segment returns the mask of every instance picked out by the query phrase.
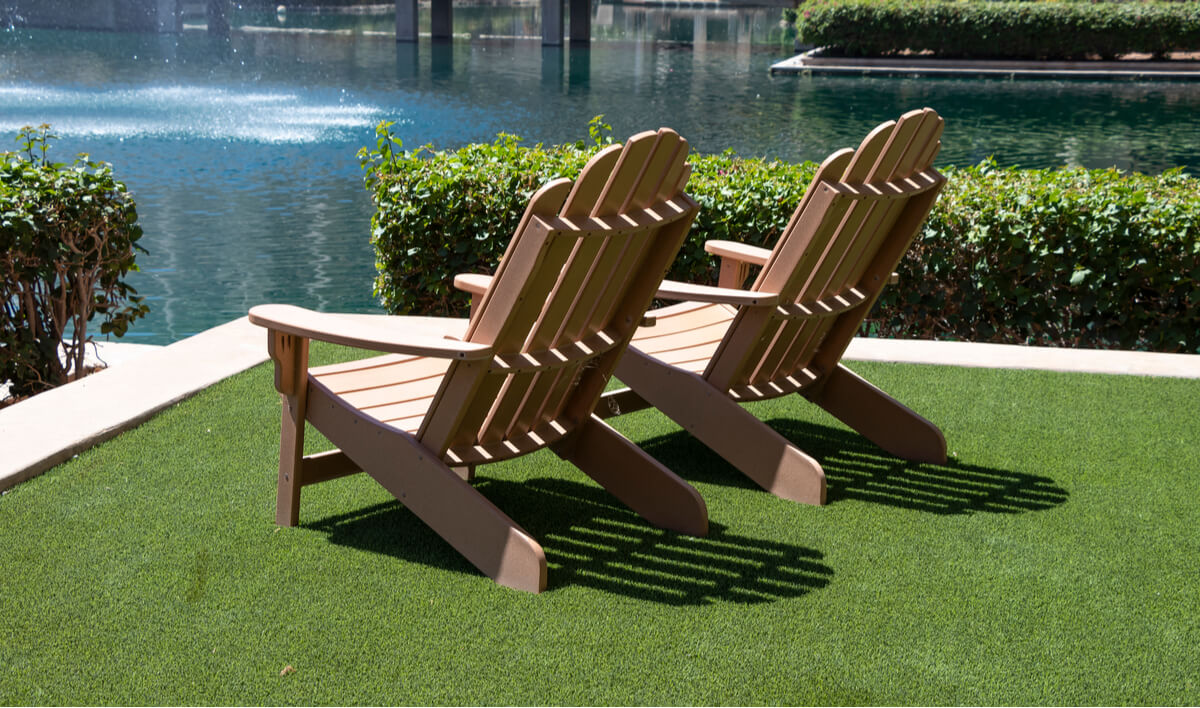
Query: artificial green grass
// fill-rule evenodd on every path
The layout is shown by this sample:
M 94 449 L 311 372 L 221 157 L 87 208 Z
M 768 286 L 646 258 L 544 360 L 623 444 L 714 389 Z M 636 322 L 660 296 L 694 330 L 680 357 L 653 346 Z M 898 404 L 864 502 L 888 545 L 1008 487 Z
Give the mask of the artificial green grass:
M 912 464 L 890 458 L 796 396 L 751 406 L 753 411 L 821 460 L 829 477 L 829 505 L 817 509 L 763 493 L 654 410 L 618 418 L 615 425 L 696 486 L 708 503 L 712 532 L 702 540 L 653 529 L 549 451 L 480 470 L 479 488 L 544 544 L 550 566 L 548 592 L 535 596 L 501 588 L 479 573 L 364 474 L 305 489 L 299 528 L 273 526 L 279 404 L 265 365 L 228 380 L 0 498 L 0 704 L 51 703 L 820 704 L 1200 704 L 1200 426 L 1200 381 L 914 366 L 860 364 L 854 368 L 943 427 L 953 457 L 948 465 Z M 340 355 L 334 350 L 316 349 L 316 360 Z

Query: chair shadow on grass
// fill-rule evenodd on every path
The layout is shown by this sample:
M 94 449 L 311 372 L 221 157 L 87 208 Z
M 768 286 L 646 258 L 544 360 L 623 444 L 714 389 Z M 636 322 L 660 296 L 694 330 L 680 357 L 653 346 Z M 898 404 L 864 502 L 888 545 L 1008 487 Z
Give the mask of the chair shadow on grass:
M 855 432 L 793 419 L 771 419 L 767 424 L 820 462 L 827 476 L 827 503 L 855 500 L 943 515 L 969 514 L 978 512 L 1019 513 L 1049 509 L 1065 503 L 1069 493 L 1048 477 L 1027 473 L 964 463 L 952 459 L 944 464 L 910 462 L 890 455 Z M 714 455 L 701 443 L 684 432 L 675 433 L 639 442 L 644 449 L 689 481 L 759 490 L 756 485 L 730 465 Z
M 834 571 L 822 562 L 824 554 L 813 549 L 730 533 L 721 524 L 711 523 L 708 536 L 701 539 L 656 528 L 595 485 L 553 478 L 537 478 L 520 483 L 487 477 L 484 467 L 475 486 L 543 545 L 549 567 L 549 590 L 575 585 L 675 606 L 702 605 L 717 601 L 757 603 L 801 596 L 829 584 Z M 398 502 L 385 502 L 356 512 L 303 524 L 328 534 L 330 542 L 428 565 L 470 573 L 479 572 Z

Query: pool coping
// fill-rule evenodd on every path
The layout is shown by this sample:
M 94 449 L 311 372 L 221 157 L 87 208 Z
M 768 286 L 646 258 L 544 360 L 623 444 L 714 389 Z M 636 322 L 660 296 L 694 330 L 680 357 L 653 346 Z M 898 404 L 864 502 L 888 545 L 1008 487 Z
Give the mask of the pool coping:
M 243 317 L 174 343 L 158 347 L 99 342 L 99 359 L 110 360 L 111 367 L 0 410 L 0 448 L 5 451 L 0 463 L 0 490 L 5 490 L 143 422 L 164 409 L 224 379 L 267 360 L 265 331 Z
M 1158 80 L 1200 81 L 1200 62 L 1183 60 L 1169 61 L 1136 60 L 1120 61 L 1039 61 L 938 59 L 925 57 L 867 58 L 823 56 L 823 48 L 815 48 L 769 66 L 770 75 L 781 74 L 978 77 L 1003 78 Z
M 100 342 L 100 358 L 110 362 L 107 369 L 0 410 L 0 491 L 34 477 L 77 454 L 138 425 L 161 411 L 224 379 L 268 360 L 265 331 L 242 317 L 165 347 Z M 1055 348 L 961 342 L 855 338 L 845 354 L 848 360 L 1149 376 L 1200 378 L 1200 355 Z

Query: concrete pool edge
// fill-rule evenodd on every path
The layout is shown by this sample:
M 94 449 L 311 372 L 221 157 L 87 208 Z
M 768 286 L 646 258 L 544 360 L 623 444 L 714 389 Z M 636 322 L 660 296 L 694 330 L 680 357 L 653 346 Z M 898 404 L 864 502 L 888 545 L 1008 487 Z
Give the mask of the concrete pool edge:
M 1129 80 L 1171 80 L 1200 81 L 1200 62 L 1183 60 L 1169 61 L 1036 61 L 939 59 L 922 57 L 900 58 L 869 58 L 824 56 L 820 49 L 813 49 L 772 64 L 768 70 L 771 75 L 781 74 L 974 77 L 1017 78 Z
M 0 491 L 36 476 L 64 461 L 143 422 L 163 410 L 224 379 L 268 360 L 265 331 L 243 317 L 163 347 L 115 344 L 103 348 L 113 352 L 123 348 L 138 348 L 135 356 L 114 356 L 109 368 L 0 410 L 0 447 L 5 451 L 0 463 Z
M 0 491 L 43 473 L 61 462 L 146 421 L 159 412 L 224 379 L 268 360 L 265 331 L 243 317 L 164 347 L 112 344 L 104 348 L 113 354 L 108 369 L 0 410 L 0 447 L 5 453 L 0 461 Z M 846 353 L 846 360 L 1020 369 L 1200 379 L 1200 355 L 1051 348 L 999 344 L 855 338 Z

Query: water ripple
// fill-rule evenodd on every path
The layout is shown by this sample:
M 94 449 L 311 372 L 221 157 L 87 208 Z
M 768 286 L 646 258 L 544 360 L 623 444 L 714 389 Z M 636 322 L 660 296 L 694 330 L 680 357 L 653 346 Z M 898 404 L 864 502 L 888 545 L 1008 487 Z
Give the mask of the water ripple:
M 377 123 L 384 114 L 381 108 L 368 104 L 309 96 L 303 97 L 293 92 L 254 91 L 243 92 L 236 88 L 192 86 L 154 86 L 105 90 L 54 88 L 26 85 L 0 86 L 0 101 L 7 107 L 0 119 L 0 133 L 13 133 L 25 124 L 51 123 L 59 134 L 83 137 L 126 138 L 174 138 L 251 141 L 262 143 L 314 143 L 343 137 L 347 131 L 357 131 Z

